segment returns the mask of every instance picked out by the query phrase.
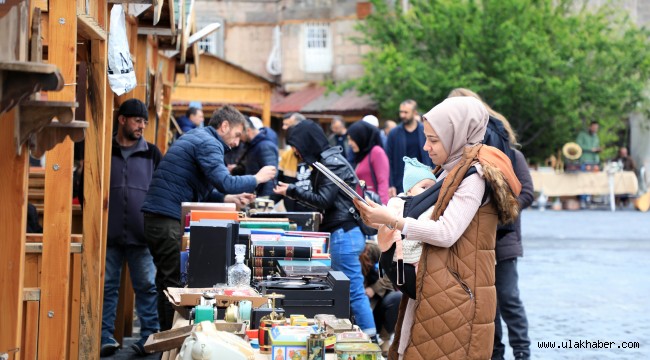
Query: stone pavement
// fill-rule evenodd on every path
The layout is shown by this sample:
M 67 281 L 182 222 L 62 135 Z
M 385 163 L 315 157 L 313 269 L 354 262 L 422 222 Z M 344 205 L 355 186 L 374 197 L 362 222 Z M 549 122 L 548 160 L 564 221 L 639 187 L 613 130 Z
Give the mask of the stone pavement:
M 529 333 L 532 343 L 531 350 L 533 359 L 650 359 L 650 218 L 650 214 L 630 210 L 613 212 L 606 211 L 553 211 L 525 210 L 522 216 L 522 233 L 524 245 L 524 258 L 519 260 L 520 291 L 529 319 Z M 585 349 L 586 341 L 597 342 L 614 341 L 613 348 Z M 570 339 L 574 348 L 545 349 L 537 342 L 555 342 L 556 347 L 566 345 Z M 640 347 L 635 349 L 619 348 L 623 342 L 639 342 Z M 508 349 L 507 358 L 512 358 L 511 349 Z

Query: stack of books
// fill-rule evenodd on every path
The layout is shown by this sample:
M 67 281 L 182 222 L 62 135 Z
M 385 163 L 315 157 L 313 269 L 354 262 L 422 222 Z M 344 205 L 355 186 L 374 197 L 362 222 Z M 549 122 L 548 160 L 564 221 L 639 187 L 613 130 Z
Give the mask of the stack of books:
M 278 260 L 294 260 L 298 259 L 307 260 L 311 259 L 312 251 L 311 243 L 307 241 L 285 240 L 280 239 L 276 240 L 269 240 L 267 236 L 251 235 L 251 255 L 249 262 L 251 269 L 254 282 L 255 281 L 263 280 L 270 275 L 280 274 L 280 269 L 278 266 Z

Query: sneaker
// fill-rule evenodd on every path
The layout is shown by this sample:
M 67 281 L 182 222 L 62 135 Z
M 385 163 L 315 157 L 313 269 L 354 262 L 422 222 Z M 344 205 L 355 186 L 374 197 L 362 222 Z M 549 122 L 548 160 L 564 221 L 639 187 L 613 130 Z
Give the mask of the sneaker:
M 105 357 L 113 355 L 118 349 L 119 349 L 120 345 L 114 338 L 110 337 L 111 338 L 102 338 L 101 340 L 100 357 Z
M 141 339 L 134 343 L 130 346 L 133 351 L 139 356 L 144 356 L 148 355 L 144 348 L 144 343 L 146 342 L 146 338 L 141 338 Z

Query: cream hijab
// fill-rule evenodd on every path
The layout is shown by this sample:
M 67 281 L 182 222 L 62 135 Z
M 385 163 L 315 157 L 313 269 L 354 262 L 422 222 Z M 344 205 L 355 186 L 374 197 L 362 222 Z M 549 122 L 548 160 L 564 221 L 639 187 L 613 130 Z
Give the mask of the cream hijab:
M 449 154 L 445 164 L 438 164 L 443 165 L 453 163 L 461 157 L 466 146 L 473 146 L 481 142 L 484 138 L 489 117 L 488 112 L 482 102 L 472 97 L 452 97 L 445 100 L 426 113 L 423 117 L 432 127 L 438 136 L 448 154 Z

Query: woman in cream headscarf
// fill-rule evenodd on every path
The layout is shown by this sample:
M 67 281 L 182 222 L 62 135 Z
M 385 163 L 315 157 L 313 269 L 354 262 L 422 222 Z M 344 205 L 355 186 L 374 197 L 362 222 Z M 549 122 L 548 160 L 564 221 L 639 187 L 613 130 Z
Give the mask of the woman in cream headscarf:
M 491 356 L 496 299 L 494 286 L 495 236 L 497 223 L 512 221 L 518 213 L 516 197 L 521 187 L 506 156 L 495 148 L 481 144 L 488 120 L 488 112 L 479 100 L 468 97 L 453 97 L 445 100 L 423 116 L 426 141 L 424 147 L 433 162 L 440 165 L 436 170 L 437 184 L 409 201 L 402 214 L 393 214 L 386 208 L 370 202 L 370 206 L 355 202 L 367 224 L 378 227 L 386 227 L 401 231 L 405 239 L 421 241 L 424 246 L 415 281 L 416 290 L 414 298 L 404 297 L 400 309 L 399 327 L 388 359 L 486 359 Z M 434 213 L 430 217 L 421 215 L 431 209 Z M 379 244 L 384 249 L 393 244 Z

